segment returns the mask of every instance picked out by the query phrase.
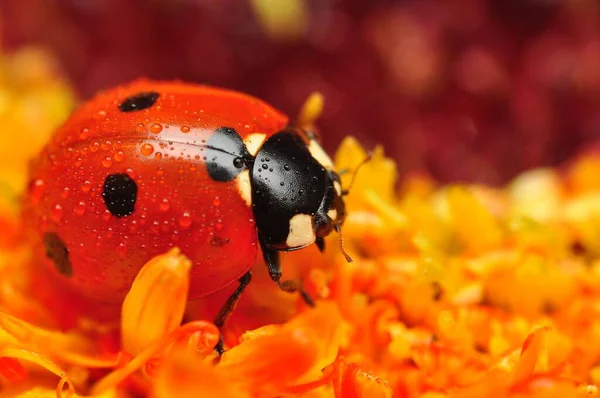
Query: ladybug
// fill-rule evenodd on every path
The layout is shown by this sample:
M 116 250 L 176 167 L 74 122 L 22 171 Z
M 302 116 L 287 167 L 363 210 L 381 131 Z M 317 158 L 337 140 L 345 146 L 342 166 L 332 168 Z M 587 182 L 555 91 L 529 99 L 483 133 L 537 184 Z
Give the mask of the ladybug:
M 346 214 L 340 177 L 314 134 L 290 124 L 287 117 L 261 100 L 235 91 L 188 83 L 139 80 L 102 92 L 76 109 L 31 165 L 29 186 L 24 202 L 24 219 L 39 242 L 50 272 L 86 297 L 102 303 L 117 304 L 122 302 L 139 270 L 150 259 L 176 246 L 193 262 L 189 298 L 194 299 L 209 295 L 238 281 L 240 285 L 214 321 L 220 327 L 251 278 L 251 271 L 260 247 L 271 278 L 286 292 L 300 291 L 306 301 L 311 301 L 295 281 L 283 281 L 279 253 L 301 249 L 314 244 L 324 250 L 324 238 L 343 224 Z

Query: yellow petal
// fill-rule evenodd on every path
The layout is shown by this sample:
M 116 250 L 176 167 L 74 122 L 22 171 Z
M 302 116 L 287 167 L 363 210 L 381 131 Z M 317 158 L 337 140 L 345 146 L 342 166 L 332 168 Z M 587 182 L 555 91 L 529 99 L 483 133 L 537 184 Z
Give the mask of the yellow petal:
M 297 125 L 305 129 L 309 130 L 313 128 L 315 123 L 322 113 L 324 105 L 324 97 L 321 93 L 317 92 L 313 92 L 307 99 L 304 104 L 299 114 Z
M 154 258 L 142 267 L 123 303 L 122 316 L 122 341 L 124 350 L 130 354 L 135 355 L 141 352 L 147 347 L 160 340 L 179 326 L 182 320 L 186 305 L 189 286 L 191 262 L 175 247 L 167 253 Z
M 447 193 L 450 212 L 454 227 L 458 236 L 466 247 L 472 250 L 479 251 L 496 247 L 501 244 L 503 236 L 501 229 L 489 210 L 485 207 L 471 191 L 464 187 L 456 186 L 449 189 Z
M 366 192 L 371 192 L 370 195 L 376 195 L 386 202 L 391 203 L 395 201 L 395 187 L 397 175 L 396 170 L 396 165 L 394 161 L 384 156 L 383 148 L 379 146 L 374 149 L 371 160 L 362 166 L 358 172 L 350 193 L 345 199 L 349 208 L 354 209 L 369 206 L 369 199 L 365 197 Z M 367 156 L 366 152 L 354 137 L 347 137 L 342 142 L 335 156 L 335 166 L 338 171 L 347 171 L 342 176 L 342 186 L 347 189 L 354 176 L 355 169 Z

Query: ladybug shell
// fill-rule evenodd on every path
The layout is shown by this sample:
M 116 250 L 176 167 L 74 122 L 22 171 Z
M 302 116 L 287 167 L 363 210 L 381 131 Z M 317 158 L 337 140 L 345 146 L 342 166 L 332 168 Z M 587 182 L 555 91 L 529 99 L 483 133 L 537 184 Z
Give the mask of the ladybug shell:
M 250 202 L 250 187 L 244 163 L 250 161 L 263 140 L 287 125 L 287 118 L 260 100 L 237 92 L 190 84 L 141 80 L 102 93 L 80 106 L 57 132 L 39 157 L 32 163 L 30 183 L 24 205 L 24 220 L 33 232 L 51 272 L 85 295 L 105 303 L 118 303 L 122 301 L 141 267 L 152 258 L 176 246 L 193 261 L 190 291 L 190 299 L 205 296 L 234 282 L 251 268 L 257 256 L 257 233 Z

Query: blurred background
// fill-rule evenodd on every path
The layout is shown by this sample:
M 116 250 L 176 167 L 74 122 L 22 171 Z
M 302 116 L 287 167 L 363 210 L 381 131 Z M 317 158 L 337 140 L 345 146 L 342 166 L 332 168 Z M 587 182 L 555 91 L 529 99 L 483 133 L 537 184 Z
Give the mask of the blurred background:
M 318 90 L 326 96 L 326 107 L 319 124 L 328 151 L 333 151 L 345 135 L 355 135 L 368 147 L 382 143 L 387 153 L 397 160 L 401 174 L 411 170 L 425 170 L 442 180 L 463 180 L 500 184 L 526 168 L 559 164 L 600 137 L 600 0 L 144 0 L 0 0 L 0 35 L 5 67 L 16 68 L 9 80 L 26 70 L 36 78 L 36 63 L 44 62 L 43 74 L 51 73 L 68 83 L 74 102 L 91 96 L 95 91 L 142 76 L 166 79 L 175 78 L 233 88 L 256 95 L 294 117 L 309 94 Z M 54 92 L 44 100 L 51 106 L 65 100 Z M 2 98 L 0 94 L 0 114 L 2 118 Z

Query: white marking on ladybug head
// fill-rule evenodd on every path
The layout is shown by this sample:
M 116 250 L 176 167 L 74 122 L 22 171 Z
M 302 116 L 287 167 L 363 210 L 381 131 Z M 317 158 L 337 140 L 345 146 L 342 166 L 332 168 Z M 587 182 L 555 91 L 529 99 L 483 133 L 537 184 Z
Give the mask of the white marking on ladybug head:
M 248 151 L 252 156 L 256 156 L 259 149 L 262 145 L 266 138 L 266 134 L 258 133 L 254 133 L 249 135 L 244 139 L 244 143 Z
M 341 185 L 338 181 L 334 181 L 333 185 L 336 192 L 338 196 L 342 196 L 342 189 Z
M 327 216 L 330 218 L 335 221 L 337 218 L 337 210 L 335 209 L 330 209 L 329 211 L 328 209 Z
M 315 242 L 316 238 L 311 215 L 305 214 L 297 214 L 290 219 L 289 224 L 289 231 L 286 243 L 288 247 L 295 248 L 307 246 Z
M 329 170 L 333 170 L 334 166 L 332 161 L 330 157 L 326 153 L 316 140 L 310 140 L 308 147 L 308 149 L 314 159 L 318 161 L 322 166 Z
M 250 208 L 252 201 L 252 196 L 251 198 L 252 189 L 250 179 L 250 173 L 248 169 L 241 172 L 236 178 L 237 187 L 240 194 L 243 199 Z

